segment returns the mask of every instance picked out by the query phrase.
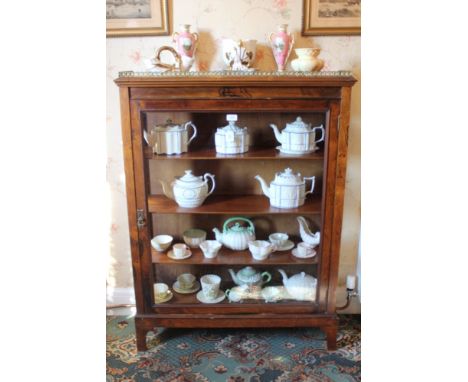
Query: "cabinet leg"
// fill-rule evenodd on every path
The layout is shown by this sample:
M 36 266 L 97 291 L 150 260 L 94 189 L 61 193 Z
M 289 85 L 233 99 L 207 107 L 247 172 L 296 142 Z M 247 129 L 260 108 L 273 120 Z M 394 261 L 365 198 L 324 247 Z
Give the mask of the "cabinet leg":
M 144 351 L 148 350 L 146 340 L 147 330 L 143 328 L 138 328 L 137 324 L 136 326 L 136 337 L 137 351 Z
M 324 331 L 326 335 L 327 345 L 327 349 L 331 351 L 337 349 L 337 334 L 338 326 L 339 325 L 336 324 L 332 325 L 328 325 L 320 328 Z

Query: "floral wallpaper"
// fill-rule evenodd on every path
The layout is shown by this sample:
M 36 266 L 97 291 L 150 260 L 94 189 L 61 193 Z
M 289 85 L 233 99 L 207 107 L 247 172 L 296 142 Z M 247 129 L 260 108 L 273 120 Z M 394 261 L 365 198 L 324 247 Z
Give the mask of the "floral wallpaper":
M 276 67 L 271 49 L 268 43 L 268 37 L 271 32 L 276 31 L 279 24 L 289 24 L 288 31 L 293 33 L 296 41 L 295 47 L 321 47 L 320 58 L 325 60 L 324 70 L 351 70 L 359 81 L 360 79 L 360 36 L 339 36 L 305 37 L 301 36 L 302 9 L 302 0 L 239 0 L 235 2 L 214 0 L 174 0 L 169 2 L 172 10 L 172 25 L 171 32 L 178 30 L 180 24 L 191 24 L 191 31 L 200 33 L 196 66 L 200 70 L 217 70 L 225 68 L 221 56 L 221 40 L 225 38 L 257 40 L 257 53 L 254 67 L 261 70 L 274 70 Z M 110 206 L 108 286 L 125 288 L 132 286 L 132 276 L 125 193 L 125 182 L 121 141 L 120 118 L 118 88 L 113 81 L 121 70 L 145 70 L 144 60 L 153 57 L 156 49 L 162 45 L 172 45 L 170 36 L 158 37 L 107 38 L 107 152 L 107 177 Z M 349 160 L 346 185 L 345 210 L 343 227 L 339 282 L 342 286 L 347 273 L 355 273 L 360 224 L 360 81 L 353 88 L 349 148 Z M 293 52 L 289 61 L 295 57 Z

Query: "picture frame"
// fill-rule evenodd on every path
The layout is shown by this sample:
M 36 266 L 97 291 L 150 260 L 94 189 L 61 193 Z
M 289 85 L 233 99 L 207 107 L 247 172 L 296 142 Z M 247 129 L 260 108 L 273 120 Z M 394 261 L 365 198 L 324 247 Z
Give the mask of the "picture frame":
M 169 21 L 169 7 L 168 0 L 106 0 L 106 37 L 112 37 L 135 36 L 161 36 L 170 34 Z
M 302 35 L 308 36 L 309 35 L 323 36 L 330 35 L 361 35 L 361 0 L 303 0 L 303 22 Z

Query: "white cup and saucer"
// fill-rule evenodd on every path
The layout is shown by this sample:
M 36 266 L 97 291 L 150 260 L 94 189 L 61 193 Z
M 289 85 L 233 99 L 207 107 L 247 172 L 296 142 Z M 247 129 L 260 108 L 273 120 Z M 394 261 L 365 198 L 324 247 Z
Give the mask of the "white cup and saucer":
M 197 292 L 199 290 L 200 286 L 199 282 L 197 281 L 195 276 L 189 273 L 186 273 L 182 274 L 177 277 L 177 281 L 173 284 L 173 288 L 175 292 L 182 294 L 188 294 Z
M 166 302 L 172 299 L 173 295 L 171 291 L 169 289 L 168 285 L 164 283 L 156 283 L 153 285 L 154 297 L 155 303 L 157 304 Z
M 287 240 L 290 238 L 289 237 L 286 233 L 277 232 L 279 233 L 274 233 L 270 235 L 269 236 L 269 241 L 276 246 L 276 251 L 286 251 L 291 249 L 294 248 L 294 244 L 291 240 Z
M 180 260 L 188 258 L 192 255 L 192 253 L 187 245 L 182 243 L 177 243 L 179 244 L 174 244 L 172 248 L 168 253 L 168 257 L 174 260 Z
M 307 243 L 303 242 L 302 242 L 298 244 L 296 248 L 292 250 L 293 257 L 294 256 L 298 258 L 311 258 L 315 256 L 316 255 L 316 251 L 313 246 Z
M 198 292 L 196 296 L 199 301 L 206 304 L 212 304 L 220 302 L 225 299 L 225 294 L 220 288 L 221 278 L 217 275 L 212 274 L 208 274 L 201 277 L 200 279 L 202 290 Z

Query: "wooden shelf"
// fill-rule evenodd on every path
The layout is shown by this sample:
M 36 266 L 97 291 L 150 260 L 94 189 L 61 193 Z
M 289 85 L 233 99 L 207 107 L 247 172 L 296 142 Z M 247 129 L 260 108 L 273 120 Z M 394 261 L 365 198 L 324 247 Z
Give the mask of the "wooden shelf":
M 222 302 L 214 304 L 205 304 L 200 302 L 196 297 L 196 293 L 192 294 L 180 294 L 173 291 L 173 297 L 170 301 L 158 304 L 153 303 L 153 311 L 156 313 L 180 313 L 187 309 L 194 313 L 206 313 L 208 310 L 210 314 L 228 313 L 247 313 L 253 309 L 258 313 L 311 313 L 317 309 L 316 302 L 308 302 L 292 300 L 284 300 L 273 303 L 267 303 L 263 300 L 258 300 L 250 299 L 235 303 L 230 303 L 226 297 Z
M 146 159 L 163 160 L 181 159 L 190 160 L 212 160 L 235 159 L 256 160 L 261 159 L 265 160 L 274 159 L 289 159 L 312 160 L 323 160 L 324 156 L 323 149 L 320 149 L 316 152 L 303 155 L 289 155 L 280 153 L 276 148 L 251 147 L 247 153 L 231 155 L 225 154 L 218 154 L 214 148 L 196 150 L 177 155 L 157 155 L 152 153 L 152 149 L 149 147 L 145 147 L 144 155 Z
M 152 195 L 148 197 L 148 207 L 150 213 L 167 214 L 183 213 L 190 214 L 234 214 L 247 215 L 270 214 L 291 214 L 295 215 L 310 214 L 319 214 L 321 211 L 321 196 L 316 196 L 308 197 L 304 205 L 297 208 L 287 209 L 281 209 L 270 206 L 269 199 L 263 195 L 231 195 L 209 196 L 200 207 L 192 208 L 182 208 L 174 201 L 163 195 Z
M 152 247 L 152 262 L 159 264 L 189 264 L 212 265 L 286 265 L 305 264 L 309 265 L 318 263 L 318 254 L 312 258 L 302 259 L 295 257 L 291 254 L 291 250 L 287 251 L 276 252 L 270 255 L 267 259 L 260 261 L 254 259 L 248 250 L 242 251 L 234 251 L 226 248 L 222 248 L 219 253 L 218 256 L 212 259 L 205 258 L 201 250 L 197 248 L 191 248 L 192 256 L 186 259 L 180 260 L 174 260 L 168 257 L 167 253 L 157 252 Z

